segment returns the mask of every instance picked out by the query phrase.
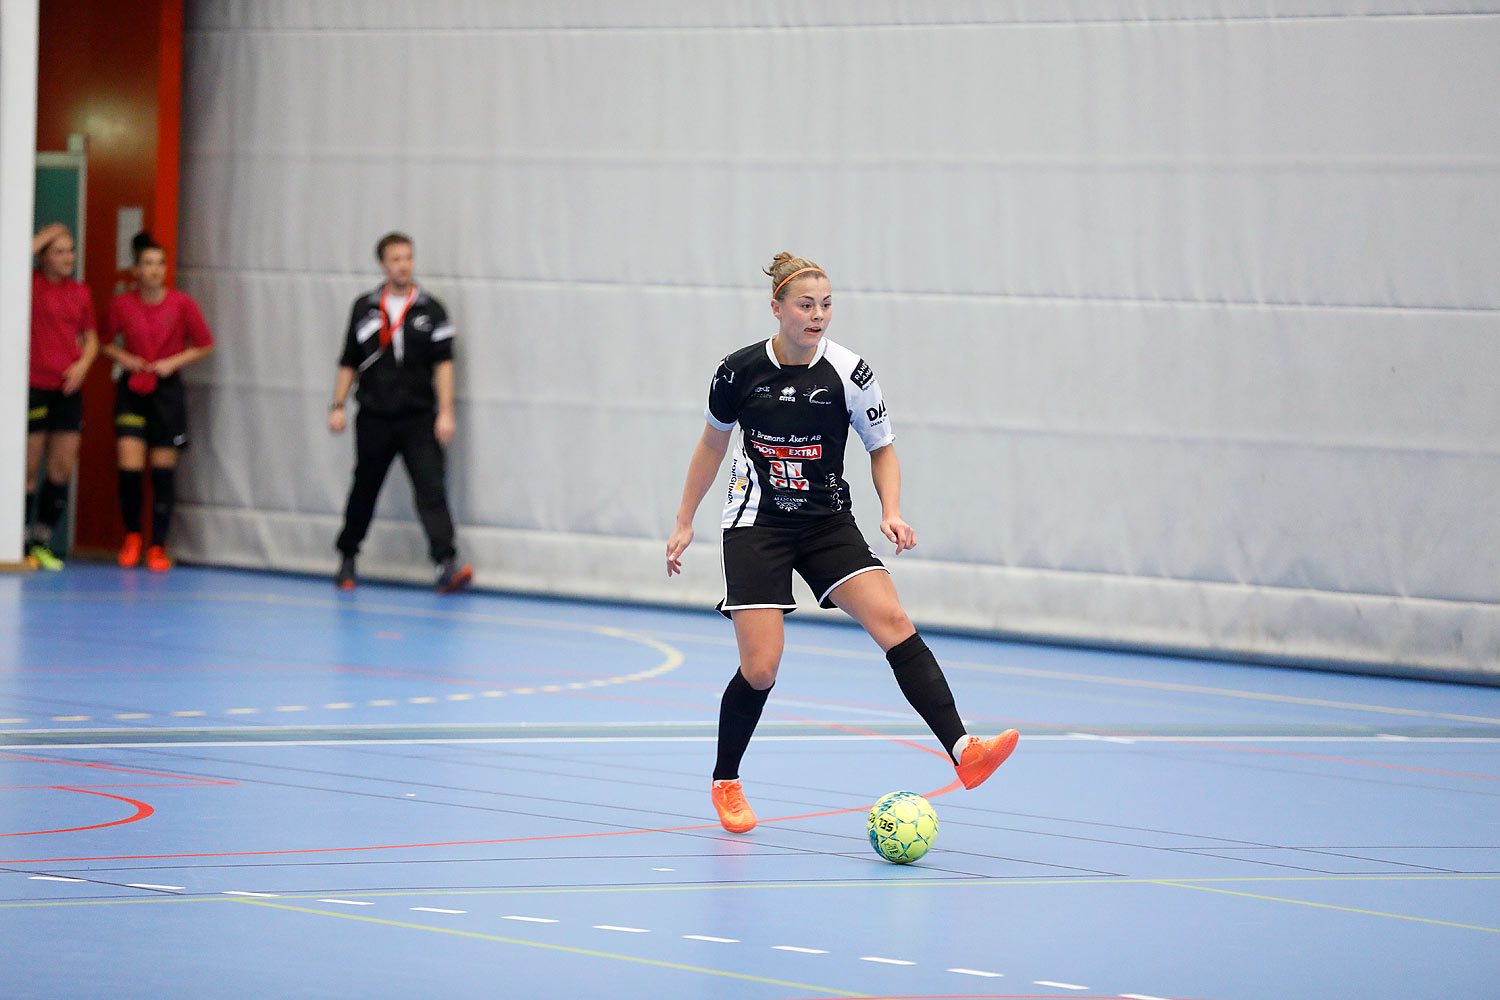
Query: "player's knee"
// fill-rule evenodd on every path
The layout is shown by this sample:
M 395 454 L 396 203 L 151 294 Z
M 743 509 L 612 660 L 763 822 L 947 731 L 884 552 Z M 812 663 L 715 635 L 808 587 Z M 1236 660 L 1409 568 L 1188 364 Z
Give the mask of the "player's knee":
M 742 663 L 740 669 L 743 676 L 752 688 L 763 691 L 769 689 L 775 682 L 779 665 L 779 656 L 775 660 L 767 659 Z
M 877 621 L 873 623 L 879 631 L 875 634 L 891 642 L 901 642 L 916 631 L 909 617 L 901 606 L 898 604 L 882 610 L 877 617 Z

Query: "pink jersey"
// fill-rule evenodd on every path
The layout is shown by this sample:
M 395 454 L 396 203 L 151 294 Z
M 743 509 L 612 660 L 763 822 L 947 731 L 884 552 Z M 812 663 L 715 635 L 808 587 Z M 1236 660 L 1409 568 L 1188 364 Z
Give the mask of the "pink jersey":
M 96 328 L 95 315 L 90 294 L 86 286 L 70 277 L 54 284 L 38 271 L 33 271 L 29 385 L 37 389 L 56 390 L 62 388 L 65 370 L 80 358 L 82 351 L 80 340 L 81 335 Z
M 147 304 L 136 290 L 118 296 L 111 304 L 108 328 L 109 339 L 123 333 L 125 350 L 150 362 L 158 361 L 179 353 L 190 347 L 207 347 L 213 344 L 212 335 L 195 301 L 185 293 L 175 289 L 168 289 L 162 301 L 155 304 Z

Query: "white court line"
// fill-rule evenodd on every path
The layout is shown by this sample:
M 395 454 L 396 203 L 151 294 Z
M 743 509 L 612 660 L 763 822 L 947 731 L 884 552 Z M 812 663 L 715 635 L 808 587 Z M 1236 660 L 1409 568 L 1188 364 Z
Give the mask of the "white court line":
M 777 945 L 779 946 L 773 946 L 773 950 L 779 950 L 798 953 L 809 954 L 829 954 L 826 950 L 820 949 L 806 948 L 795 946 Z
M 739 943 L 739 939 L 734 939 L 702 935 L 687 934 L 682 936 L 686 939 L 717 943 Z
M 903 960 L 872 956 L 866 956 L 859 959 L 862 961 L 901 966 L 912 966 L 916 964 L 915 962 Z
M 951 968 L 946 971 L 954 973 L 975 976 L 990 978 L 998 978 L 1003 977 L 1003 974 L 993 972 L 963 968 Z
M 540 923 L 558 923 L 556 919 L 514 915 L 508 915 L 501 919 L 527 922 Z
M 649 929 L 612 925 L 593 925 L 594 929 L 600 929 L 610 931 L 630 933 L 650 933 Z
M 279 898 L 279 894 L 263 893 L 259 892 L 228 890 L 224 890 L 221 894 L 236 896 L 254 897 L 263 898 Z
M 438 913 L 447 914 L 465 914 L 467 911 L 452 909 L 425 907 L 409 907 L 413 911 Z
M 83 882 L 83 879 L 56 876 L 42 875 L 29 876 L 29 880 L 40 880 L 62 882 Z
M 1154 996 L 1129 993 L 1124 993 L 1119 995 L 1124 1000 L 1166 1000 L 1163 998 Z
M 383 739 L 140 741 L 124 742 L 73 742 L 49 744 L 45 748 L 54 750 L 178 747 L 290 747 L 471 744 L 475 745 L 534 744 L 657 743 L 716 742 L 716 735 L 684 736 L 508 737 L 466 737 Z M 1132 742 L 1143 743 L 1344 744 L 1380 743 L 1389 746 L 1392 741 L 1381 736 L 1361 737 L 1338 736 L 1286 737 L 1225 736 L 1205 734 L 1192 736 L 1131 736 Z M 757 742 L 879 742 L 889 740 L 888 736 L 832 735 L 781 736 L 768 733 L 755 735 Z M 1413 737 L 1402 742 L 1414 744 L 1500 744 L 1500 737 Z M 1027 742 L 1078 741 L 1071 735 L 1025 735 Z M 11 730 L 4 735 L 44 735 L 62 732 L 73 734 L 79 730 Z M 38 749 L 35 743 L 0 744 L 0 750 Z
M 1080 991 L 1084 991 L 1090 988 L 1086 986 L 1050 981 L 1033 981 L 1033 985 L 1036 985 L 1061 989 Z
M 370 901 L 350 900 L 334 898 L 324 898 L 316 900 L 320 902 L 356 906 L 364 906 L 375 905 Z
M 162 885 L 142 883 L 133 883 L 127 885 L 130 887 L 146 889 L 169 890 L 181 890 L 186 887 L 178 886 Z

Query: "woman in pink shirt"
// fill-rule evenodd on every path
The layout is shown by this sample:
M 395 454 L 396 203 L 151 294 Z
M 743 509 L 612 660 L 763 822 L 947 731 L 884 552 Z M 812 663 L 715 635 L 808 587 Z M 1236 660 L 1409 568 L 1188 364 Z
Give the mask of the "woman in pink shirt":
M 188 444 L 185 394 L 179 370 L 212 352 L 213 337 L 195 301 L 189 295 L 166 286 L 166 251 L 145 232 L 133 239 L 136 288 L 117 297 L 111 304 L 104 352 L 120 367 L 115 412 L 120 503 L 126 534 L 117 562 L 123 567 L 137 566 L 142 554 L 142 487 L 148 458 L 151 469 L 153 499 L 151 543 L 144 556 L 151 571 L 164 572 L 172 566 L 164 548 L 175 503 L 175 472 L 179 451 Z M 123 347 L 114 343 L 116 337 L 123 337 Z
M 35 568 L 60 571 L 64 563 L 52 552 L 51 539 L 56 525 L 67 506 L 69 486 L 79 451 L 82 416 L 81 385 L 98 352 L 94 309 L 88 288 L 72 277 L 76 256 L 74 239 L 65 225 L 53 223 L 40 230 L 33 239 L 33 253 L 37 261 L 32 284 L 26 472 L 27 508 L 36 513 L 27 527 L 27 561 Z M 44 477 L 41 463 L 45 452 L 47 459 Z

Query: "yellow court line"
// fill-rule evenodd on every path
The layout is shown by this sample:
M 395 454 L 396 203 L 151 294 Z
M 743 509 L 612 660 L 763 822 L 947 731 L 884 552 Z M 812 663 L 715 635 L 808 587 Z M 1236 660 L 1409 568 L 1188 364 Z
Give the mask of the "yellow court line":
M 1237 699 L 1350 710 L 1389 715 L 1500 725 L 1500 718 L 1449 713 L 1414 708 L 1332 700 L 1209 686 L 953 660 L 944 662 L 946 667 L 1006 675 L 1215 696 Z M 659 630 L 654 635 L 609 626 L 487 614 L 482 612 L 448 611 L 387 605 L 366 605 L 353 610 L 401 617 L 473 622 L 487 624 L 549 628 L 564 631 L 587 632 L 635 641 L 667 653 L 669 662 L 646 673 L 649 677 L 672 671 L 684 660 L 681 652 L 654 636 L 710 645 L 733 645 L 734 639 Z M 341 609 L 346 605 L 331 599 L 252 593 L 230 593 L 195 595 L 160 595 L 162 600 L 230 602 L 238 600 L 250 603 Z M 879 660 L 881 655 L 867 650 L 788 644 L 786 650 L 841 658 Z M 124 600 L 126 595 L 31 595 L 33 600 Z
M 800 990 L 809 990 L 834 996 L 863 997 L 869 994 L 845 991 L 764 977 L 599 951 L 577 947 L 522 940 L 495 935 L 391 920 L 341 912 L 333 912 L 256 900 L 236 900 L 245 904 L 403 928 L 575 954 L 736 979 Z
M 890 881 L 707 884 L 695 885 L 533 887 L 477 889 L 424 889 L 368 891 L 342 891 L 339 895 L 351 898 L 377 898 L 423 896 L 536 896 L 583 894 L 694 892 L 779 889 L 838 889 L 940 887 L 982 887 L 1003 888 L 1019 886 L 1172 885 L 1207 888 L 1193 883 L 1340 882 L 1413 882 L 1500 881 L 1500 875 L 1472 875 L 1395 874 L 1346 876 L 1272 876 L 1208 877 L 1196 879 L 1116 878 L 987 879 L 918 879 Z M 0 909 L 36 907 L 136 905 L 181 902 L 244 901 L 222 896 L 157 896 L 134 899 L 96 900 L 41 900 L 0 902 Z M 281 899 L 318 899 L 312 894 L 285 893 Z
M 1208 886 L 1158 880 L 1157 884 L 1236 896 L 1260 900 L 1294 904 L 1360 914 L 1376 916 L 1500 934 L 1500 928 L 1488 927 L 1387 912 L 1295 899 L 1243 892 Z
M 362 613 L 376 613 L 420 618 L 551 629 L 560 631 L 589 633 L 612 639 L 618 639 L 648 647 L 664 655 L 665 659 L 657 665 L 631 674 L 597 678 L 584 685 L 569 685 L 569 687 L 598 686 L 651 679 L 675 671 L 685 662 L 685 656 L 679 649 L 650 635 L 612 626 L 485 614 L 480 612 L 441 611 L 385 605 L 367 605 L 356 610 Z M 161 595 L 168 599 L 215 601 L 238 600 L 315 608 L 344 608 L 339 602 L 313 598 L 291 598 L 278 595 Z M 563 685 L 549 685 L 544 687 L 519 687 L 508 689 L 509 694 L 551 693 L 565 690 Z M 208 715 L 205 710 L 183 710 L 157 713 L 177 717 Z M 410 704 L 433 704 L 442 700 L 432 695 L 405 699 Z M 260 710 L 253 708 L 229 708 L 223 714 L 255 714 Z M 52 721 L 91 721 L 89 716 L 55 716 Z M 296 705 L 276 706 L 278 712 L 306 711 L 308 706 Z M 396 699 L 382 699 L 366 703 L 382 707 L 400 704 Z M 20 724 L 30 721 L 24 718 L 0 718 L 0 724 Z M 128 718 L 150 718 L 152 713 L 128 713 Z M 451 701 L 474 697 L 447 695 Z M 507 692 L 488 692 L 484 695 L 495 697 Z M 116 595 L 88 595 L 105 599 Z

